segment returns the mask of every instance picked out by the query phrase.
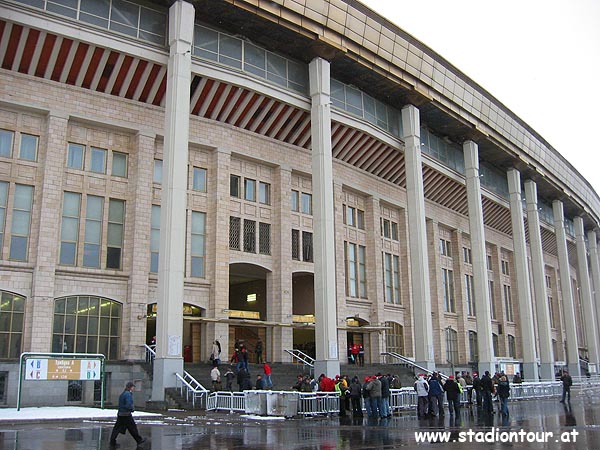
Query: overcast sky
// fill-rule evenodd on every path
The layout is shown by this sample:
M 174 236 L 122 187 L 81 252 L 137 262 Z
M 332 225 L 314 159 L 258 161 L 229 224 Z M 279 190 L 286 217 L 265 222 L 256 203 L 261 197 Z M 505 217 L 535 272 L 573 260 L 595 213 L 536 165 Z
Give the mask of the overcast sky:
M 568 160 L 594 187 L 600 195 L 600 82 L 600 0 L 506 0 L 500 1 L 468 0 L 359 0 L 431 48 L 488 91 L 534 129 Z

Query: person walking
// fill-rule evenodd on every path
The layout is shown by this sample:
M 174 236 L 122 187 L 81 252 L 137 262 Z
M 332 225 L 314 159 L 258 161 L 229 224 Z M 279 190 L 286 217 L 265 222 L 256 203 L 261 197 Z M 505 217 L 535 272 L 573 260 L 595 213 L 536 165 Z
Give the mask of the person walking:
M 109 444 L 112 449 L 118 446 L 116 439 L 119 433 L 125 434 L 126 431 L 129 431 L 130 435 L 134 438 L 138 445 L 139 445 L 146 441 L 139 433 L 135 422 L 132 415 L 134 408 L 133 393 L 135 390 L 135 384 L 131 381 L 126 383 L 125 390 L 120 394 L 118 402 L 118 409 L 117 418 L 110 437 Z
M 510 385 L 507 377 L 503 372 L 499 379 L 497 387 L 497 393 L 500 400 L 500 406 L 501 414 L 505 417 L 509 415 L 508 406 L 508 399 L 510 395 Z
M 563 370 L 563 375 L 562 373 L 561 379 L 563 386 L 562 396 L 561 403 L 565 403 L 565 400 L 568 395 L 568 400 L 567 400 L 570 404 L 570 389 L 572 385 L 572 379 L 567 370 Z
M 217 391 L 221 390 L 221 375 L 217 365 L 214 365 L 210 373 L 213 388 L 213 392 L 217 392 Z
M 270 390 L 273 386 L 272 377 L 272 370 L 268 362 L 264 362 L 263 367 L 264 376 L 265 388 Z

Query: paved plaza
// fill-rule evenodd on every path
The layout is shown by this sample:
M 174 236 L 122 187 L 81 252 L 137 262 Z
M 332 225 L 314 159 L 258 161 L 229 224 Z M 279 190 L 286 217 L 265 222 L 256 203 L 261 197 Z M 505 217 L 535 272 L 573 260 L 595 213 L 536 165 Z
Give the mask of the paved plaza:
M 232 449 L 383 449 L 432 447 L 438 449 L 456 448 L 477 449 L 483 448 L 600 449 L 600 390 L 574 396 L 570 406 L 561 404 L 557 398 L 510 403 L 510 418 L 503 418 L 498 412 L 489 418 L 481 414 L 476 407 L 463 409 L 459 418 L 453 418 L 447 414 L 442 418 L 418 420 L 414 411 L 407 411 L 385 420 L 341 418 L 336 416 L 290 419 L 217 413 L 170 411 L 164 415 L 139 417 L 137 421 L 140 433 L 149 440 L 140 448 L 151 450 Z M 109 418 L 96 418 L 49 421 L 0 421 L 0 449 L 23 450 L 109 449 L 108 439 L 114 421 Z M 417 442 L 417 433 L 447 432 L 446 443 Z M 136 449 L 136 444 L 128 434 L 119 436 L 120 449 Z M 499 442 L 512 437 L 512 442 Z

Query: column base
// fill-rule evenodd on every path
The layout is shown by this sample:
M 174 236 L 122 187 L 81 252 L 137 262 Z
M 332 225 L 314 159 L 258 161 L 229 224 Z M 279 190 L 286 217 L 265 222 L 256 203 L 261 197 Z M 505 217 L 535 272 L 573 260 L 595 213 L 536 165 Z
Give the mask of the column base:
M 183 358 L 179 357 L 180 358 L 157 358 L 154 360 L 153 371 L 153 379 L 152 396 L 151 400 L 154 402 L 160 402 L 165 400 L 165 388 L 176 387 L 176 372 L 183 376 Z
M 521 376 L 522 380 L 526 382 L 533 381 L 538 381 L 539 379 L 538 365 L 537 362 L 524 362 L 522 365 L 522 371 Z
M 541 363 L 540 365 L 540 369 L 539 374 L 542 381 L 551 381 L 555 380 L 554 363 Z
M 321 374 L 325 374 L 328 378 L 333 378 L 337 375 L 340 375 L 340 364 L 339 360 L 316 360 L 314 363 L 314 375 L 316 380 Z

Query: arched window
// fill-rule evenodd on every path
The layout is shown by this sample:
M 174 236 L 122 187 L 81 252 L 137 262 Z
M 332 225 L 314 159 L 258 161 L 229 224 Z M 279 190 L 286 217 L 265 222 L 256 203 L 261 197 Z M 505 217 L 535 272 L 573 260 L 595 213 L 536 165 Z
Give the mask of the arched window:
M 119 359 L 120 345 L 122 306 L 120 303 L 104 298 L 89 296 L 72 296 L 55 299 L 52 345 L 52 352 L 63 353 L 97 353 L 104 354 L 107 359 Z
M 386 347 L 388 352 L 394 352 L 404 356 L 404 345 L 403 326 L 397 323 L 393 322 L 386 322 L 385 325 L 387 329 L 386 332 Z
M 4 291 L 1 291 L 0 304 L 0 358 L 19 358 L 21 351 L 22 337 L 24 314 L 25 298 L 16 294 Z

